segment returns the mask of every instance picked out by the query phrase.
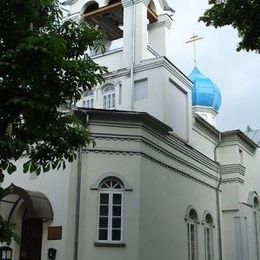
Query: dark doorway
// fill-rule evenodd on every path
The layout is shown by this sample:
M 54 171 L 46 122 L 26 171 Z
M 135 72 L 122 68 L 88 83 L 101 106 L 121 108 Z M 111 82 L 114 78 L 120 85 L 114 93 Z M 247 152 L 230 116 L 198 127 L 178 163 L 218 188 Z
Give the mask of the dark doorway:
M 20 260 L 41 260 L 41 255 L 42 235 L 42 220 L 36 219 L 24 219 L 22 225 L 21 248 L 20 246 Z

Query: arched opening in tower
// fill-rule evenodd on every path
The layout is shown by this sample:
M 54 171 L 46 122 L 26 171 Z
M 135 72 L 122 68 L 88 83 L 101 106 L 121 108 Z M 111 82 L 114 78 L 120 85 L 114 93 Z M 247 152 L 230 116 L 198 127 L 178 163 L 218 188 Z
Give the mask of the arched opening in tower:
M 83 13 L 84 20 L 89 23 L 95 26 L 98 25 L 99 30 L 103 31 L 106 36 L 106 40 L 111 43 L 111 42 L 119 39 L 123 37 L 124 24 L 123 23 L 124 18 L 123 15 L 124 12 L 122 2 L 119 0 L 110 0 L 106 6 L 99 7 L 97 2 L 94 1 L 89 3 L 86 7 Z M 158 15 L 157 17 L 155 6 L 152 0 L 151 1 L 147 9 L 147 15 L 148 23 L 153 23 L 158 21 Z M 110 44 L 107 45 L 110 46 Z

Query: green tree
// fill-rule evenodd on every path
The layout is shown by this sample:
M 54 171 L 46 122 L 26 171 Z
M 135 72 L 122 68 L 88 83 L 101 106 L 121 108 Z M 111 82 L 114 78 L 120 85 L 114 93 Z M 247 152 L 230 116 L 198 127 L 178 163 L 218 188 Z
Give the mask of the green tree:
M 209 0 L 209 2 L 212 6 L 206 10 L 203 16 L 199 18 L 199 21 L 203 21 L 208 26 L 213 25 L 215 28 L 220 27 L 227 25 L 231 25 L 236 29 L 241 40 L 238 44 L 237 51 L 243 50 L 260 52 L 260 0 Z
M 70 20 L 62 21 L 62 16 L 57 0 L 5 0 L 0 2 L 0 144 L 0 185 L 4 177 L 3 173 L 7 172 L 10 174 L 16 170 L 15 162 L 21 158 L 26 158 L 23 167 L 23 172 L 46 172 L 52 169 L 66 166 L 66 161 L 72 162 L 76 157 L 76 150 L 92 141 L 89 131 L 82 125 L 81 120 L 72 113 L 65 113 L 60 110 L 61 106 L 73 104 L 81 98 L 82 93 L 103 81 L 103 76 L 106 72 L 106 68 L 99 66 L 89 57 L 85 55 L 87 48 L 99 48 L 103 35 L 86 23 L 81 23 Z M 12 231 L 6 227 L 1 217 L 0 220 L 0 230 L 8 230 L 12 237 Z M 0 240 L 6 236 L 0 234 Z

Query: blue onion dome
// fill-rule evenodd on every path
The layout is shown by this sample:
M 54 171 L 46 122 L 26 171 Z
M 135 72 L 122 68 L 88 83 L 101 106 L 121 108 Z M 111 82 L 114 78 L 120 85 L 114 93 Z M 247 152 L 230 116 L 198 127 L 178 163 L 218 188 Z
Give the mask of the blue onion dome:
M 207 77 L 202 74 L 201 73 L 197 67 L 194 67 L 193 72 L 189 75 L 189 79 L 193 82 L 194 85 L 192 91 L 192 105 L 195 106 L 201 106 L 213 108 L 216 112 L 219 110 L 221 103 L 222 98 L 221 95 L 219 88 Z

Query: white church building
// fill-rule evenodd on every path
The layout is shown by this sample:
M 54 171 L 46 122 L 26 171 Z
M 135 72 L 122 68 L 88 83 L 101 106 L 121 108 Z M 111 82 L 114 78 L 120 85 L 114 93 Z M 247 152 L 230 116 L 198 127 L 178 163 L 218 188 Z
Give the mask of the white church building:
M 66 169 L 55 170 L 39 175 L 22 173 L 22 162 L 16 173 L 6 176 L 3 185 L 5 189 L 0 199 L 0 213 L 6 219 L 15 224 L 17 233 L 21 239 L 20 245 L 14 242 L 10 245 L 13 260 L 101 260 L 260 260 L 260 154 L 258 133 L 253 131 L 245 133 L 239 130 L 219 132 L 216 121 L 221 101 L 221 95 L 218 87 L 196 67 L 188 77 L 169 60 L 173 18 L 173 10 L 165 0 L 66 0 L 70 10 L 68 18 L 85 21 L 99 26 L 106 34 L 106 51 L 102 53 L 90 53 L 95 62 L 108 68 L 105 83 L 86 92 L 78 103 L 76 113 L 84 119 L 95 140 L 96 145 L 82 148 L 74 162 L 67 165 Z M 113 48 L 121 43 L 123 47 Z

